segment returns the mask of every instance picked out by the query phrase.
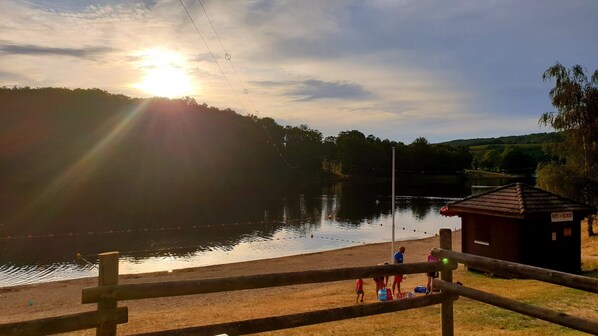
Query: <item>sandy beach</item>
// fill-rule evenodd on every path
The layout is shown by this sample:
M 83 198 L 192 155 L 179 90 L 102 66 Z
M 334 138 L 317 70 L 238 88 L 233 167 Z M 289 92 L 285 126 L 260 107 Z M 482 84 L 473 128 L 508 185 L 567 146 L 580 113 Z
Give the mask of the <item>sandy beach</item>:
M 120 302 L 119 306 L 129 306 L 129 322 L 118 327 L 119 334 L 129 334 L 198 325 L 280 315 L 355 304 L 354 281 L 340 281 L 332 283 L 292 286 L 221 293 Z M 330 251 L 278 258 L 162 272 L 130 275 L 120 275 L 119 284 L 212 278 L 246 275 L 373 265 L 391 260 L 391 243 L 380 243 L 358 246 Z M 80 279 L 4 288 L 0 289 L 0 323 L 13 322 L 92 310 L 96 305 L 81 305 L 81 289 L 96 286 L 97 278 Z M 405 262 L 418 262 L 425 261 L 430 249 L 439 246 L 438 236 L 419 240 L 395 242 L 395 250 L 402 244 L 406 247 Z M 410 288 L 426 282 L 424 274 L 408 276 L 402 288 Z M 366 302 L 375 302 L 373 279 L 365 279 Z M 453 233 L 453 245 L 455 250 L 460 250 L 461 243 L 459 231 Z M 95 335 L 94 329 L 70 334 L 77 335 Z

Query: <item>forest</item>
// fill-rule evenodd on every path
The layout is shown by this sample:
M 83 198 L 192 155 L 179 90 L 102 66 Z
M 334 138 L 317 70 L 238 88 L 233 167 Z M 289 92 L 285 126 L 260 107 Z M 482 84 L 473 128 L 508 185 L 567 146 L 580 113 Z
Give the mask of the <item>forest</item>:
M 18 176 L 22 180 L 31 181 L 59 174 L 84 157 L 88 157 L 90 166 L 95 174 L 104 178 L 122 176 L 135 179 L 133 172 L 142 174 L 150 180 L 168 178 L 222 183 L 283 178 L 320 178 L 324 176 L 366 176 L 377 177 L 389 175 L 392 147 L 397 147 L 397 169 L 404 172 L 455 173 L 471 166 L 472 158 L 466 146 L 432 145 L 422 137 L 407 145 L 351 130 L 341 132 L 336 136 L 324 138 L 320 132 L 306 125 L 294 126 L 281 126 L 271 118 L 261 118 L 251 115 L 242 116 L 229 109 L 224 110 L 198 103 L 191 98 L 175 99 L 156 98 L 141 99 L 112 94 L 97 89 L 17 88 L 1 88 L 0 103 L 2 131 L 0 135 L 1 177 Z

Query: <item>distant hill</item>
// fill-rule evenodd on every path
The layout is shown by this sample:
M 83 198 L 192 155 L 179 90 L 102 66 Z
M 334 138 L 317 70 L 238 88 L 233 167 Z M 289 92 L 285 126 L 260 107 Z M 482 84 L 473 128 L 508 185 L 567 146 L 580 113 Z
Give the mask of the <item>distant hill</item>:
M 485 138 L 463 139 L 453 140 L 440 143 L 445 145 L 470 147 L 487 145 L 532 144 L 554 143 L 564 141 L 561 134 L 554 132 L 548 133 L 535 133 L 526 135 L 512 136 L 508 136 Z
M 491 138 L 459 139 L 445 142 L 438 145 L 444 145 L 467 148 L 473 156 L 472 166 L 474 169 L 515 174 L 522 174 L 529 175 L 533 174 L 540 163 L 552 161 L 559 159 L 547 151 L 551 144 L 559 143 L 563 141 L 562 135 L 553 131 L 552 133 L 536 133 L 527 135 L 495 137 Z

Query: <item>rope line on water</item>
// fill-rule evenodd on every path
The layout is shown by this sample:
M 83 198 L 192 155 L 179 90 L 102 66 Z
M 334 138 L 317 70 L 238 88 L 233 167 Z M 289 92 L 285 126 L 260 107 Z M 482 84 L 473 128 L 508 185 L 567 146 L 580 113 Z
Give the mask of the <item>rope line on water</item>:
M 311 234 L 313 235 L 302 235 L 287 237 L 267 239 L 267 240 L 272 241 L 287 241 L 299 239 L 322 239 L 331 241 L 335 241 L 358 244 L 364 245 L 368 243 L 366 242 L 352 239 L 348 239 L 328 236 L 320 236 Z M 131 255 L 145 253 L 154 253 L 154 254 L 167 252 L 171 251 L 191 249 L 196 249 L 199 247 L 204 247 L 204 245 L 190 245 L 188 246 L 171 247 L 157 248 L 136 250 L 118 251 L 122 255 Z M 96 265 L 84 258 L 86 257 L 91 257 L 96 258 L 99 253 L 92 253 L 86 254 L 76 253 L 76 260 L 82 260 L 90 265 Z
M 193 230 L 209 228 L 218 228 L 235 226 L 254 225 L 275 225 L 279 226 L 292 225 L 298 223 L 310 223 L 316 221 L 320 221 L 323 219 L 344 222 L 342 218 L 334 218 L 327 216 L 328 217 L 294 219 L 270 220 L 227 223 L 169 227 L 127 229 L 98 231 L 58 233 L 52 233 L 37 235 L 30 234 L 28 235 L 9 235 L 0 237 L 0 241 L 7 240 L 33 239 L 46 238 L 74 238 L 78 236 L 88 236 L 113 234 L 147 233 L 154 232 L 184 230 Z M 408 226 L 396 226 L 395 230 L 409 231 L 416 233 L 421 233 L 426 235 L 433 234 L 437 235 L 437 232 L 430 231 Z M 377 225 L 389 228 L 390 224 L 381 223 L 375 224 L 368 220 L 361 224 Z M 456 231 L 458 227 L 451 227 L 451 231 Z

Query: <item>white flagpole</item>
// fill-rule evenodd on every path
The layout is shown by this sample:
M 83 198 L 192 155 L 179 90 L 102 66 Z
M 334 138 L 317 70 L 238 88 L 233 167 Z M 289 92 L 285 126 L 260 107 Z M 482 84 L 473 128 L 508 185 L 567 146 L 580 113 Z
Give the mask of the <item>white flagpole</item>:
M 393 147 L 392 150 L 392 179 L 391 177 L 392 183 L 392 199 L 391 203 L 392 211 L 392 233 L 391 252 L 391 256 L 390 265 L 394 262 L 393 258 L 394 254 L 395 231 L 395 147 Z

